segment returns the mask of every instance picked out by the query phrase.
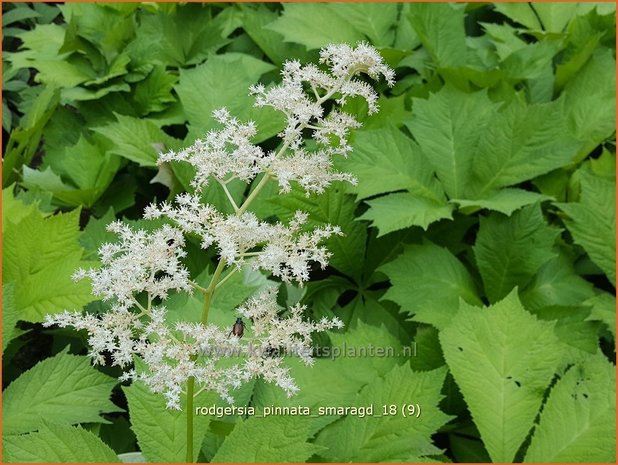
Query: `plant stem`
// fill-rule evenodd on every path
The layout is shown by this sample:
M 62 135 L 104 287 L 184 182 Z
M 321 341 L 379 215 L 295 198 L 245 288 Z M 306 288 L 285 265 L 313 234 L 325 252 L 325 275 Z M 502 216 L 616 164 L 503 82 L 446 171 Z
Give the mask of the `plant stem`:
M 190 377 L 187 382 L 187 388 L 186 393 L 187 399 L 186 403 L 187 425 L 187 438 L 186 461 L 188 463 L 193 463 L 193 401 L 194 387 L 195 381 L 194 377 Z

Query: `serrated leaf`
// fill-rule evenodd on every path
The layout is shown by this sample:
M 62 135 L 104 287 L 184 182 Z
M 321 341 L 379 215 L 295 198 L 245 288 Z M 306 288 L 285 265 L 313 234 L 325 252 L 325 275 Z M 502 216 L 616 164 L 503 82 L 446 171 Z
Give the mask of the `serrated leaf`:
M 304 45 L 308 50 L 317 49 L 333 43 L 343 43 L 354 44 L 364 38 L 363 33 L 352 26 L 347 19 L 334 12 L 330 5 L 323 3 L 309 3 L 305 4 L 285 3 L 283 12 L 279 18 L 266 27 L 281 34 L 286 42 L 293 42 Z
M 253 463 L 258 462 L 272 463 L 279 462 L 304 462 L 321 449 L 320 447 L 308 442 L 309 434 L 309 423 L 304 418 L 277 416 L 262 418 L 250 418 L 246 420 L 237 422 L 233 430 L 226 438 L 210 463 L 241 462 Z
M 474 164 L 474 154 L 478 152 L 483 128 L 489 127 L 498 105 L 491 102 L 485 92 L 466 94 L 446 85 L 439 92 L 432 95 L 427 99 L 414 99 L 414 109 L 413 118 L 406 124 L 421 147 L 427 159 L 435 171 L 449 197 L 458 199 L 466 198 L 466 191 L 470 183 Z
M 379 270 L 384 272 L 390 279 L 392 287 L 388 289 L 383 299 L 391 300 L 399 304 L 403 311 L 412 315 L 414 320 L 430 324 L 440 329 L 448 325 L 457 311 L 460 299 L 473 304 L 481 304 L 476 287 L 469 273 L 460 261 L 446 249 L 433 244 L 428 243 L 421 245 L 411 245 L 405 248 L 403 253 L 394 260 L 380 267 Z
M 35 322 L 42 321 L 45 314 L 61 312 L 67 309 L 78 309 L 93 300 L 89 285 L 85 280 L 75 284 L 70 277 L 78 267 L 86 265 L 81 259 L 83 252 L 78 242 L 80 234 L 78 222 L 80 210 L 45 218 L 36 210 L 16 224 L 7 223 L 4 239 L 6 247 L 3 248 L 3 264 L 4 282 L 15 282 L 15 303 L 20 319 Z
M 585 362 L 571 367 L 552 388 L 532 438 L 524 462 L 597 462 L 612 463 L 616 461 L 615 448 L 616 425 L 615 366 L 606 360 L 601 354 L 588 358 Z
M 135 382 L 130 386 L 122 388 L 128 400 L 131 428 L 136 435 L 143 455 L 149 462 L 184 462 L 186 455 L 187 420 L 185 411 L 166 409 L 166 399 L 161 395 L 152 393 L 142 382 Z M 201 444 L 208 427 L 209 416 L 195 415 L 194 422 L 193 439 L 195 444 Z M 199 447 L 195 447 L 193 461 L 197 459 Z M 196 402 L 204 397 L 197 397 Z
M 481 219 L 476 242 L 473 248 L 477 264 L 483 281 L 486 294 L 491 301 L 495 302 L 506 296 L 516 286 L 524 287 L 539 269 L 544 264 L 556 255 L 552 250 L 553 244 L 560 231 L 547 225 L 542 214 L 540 206 L 536 205 L 525 207 L 515 213 L 510 217 L 495 213 Z
M 490 307 L 484 308 L 473 307 L 463 303 L 449 326 L 441 332 L 440 339 L 446 361 L 465 399 L 485 446 L 494 462 L 511 462 L 530 429 L 542 403 L 544 390 L 548 387 L 558 365 L 562 350 L 553 333 L 553 324 L 540 321 L 525 311 L 518 299 L 515 291 L 503 300 Z
M 600 267 L 614 285 L 616 284 L 616 245 L 615 180 L 598 176 L 581 169 L 580 174 L 581 190 L 580 201 L 576 203 L 560 203 L 556 205 L 570 218 L 565 219 L 565 223 L 575 242 L 583 247 L 594 263 Z
M 3 459 L 9 463 L 121 463 L 121 461 L 112 449 L 94 434 L 79 427 L 74 427 L 49 423 L 45 423 L 38 431 L 24 435 L 3 437 Z
M 448 67 L 465 65 L 467 52 L 464 28 L 464 10 L 463 5 L 448 4 L 412 3 L 410 7 L 408 18 L 421 41 L 439 67 Z
M 480 199 L 475 200 L 467 199 L 451 199 L 451 202 L 458 204 L 461 209 L 486 209 L 499 212 L 509 216 L 515 211 L 525 206 L 538 202 L 551 199 L 551 197 L 534 192 L 516 188 L 505 188 L 492 192 L 488 192 Z
M 571 124 L 571 129 L 576 137 L 586 143 L 580 154 L 582 158 L 595 148 L 598 144 L 611 137 L 615 133 L 616 123 L 616 75 L 613 71 L 616 66 L 614 55 L 610 49 L 599 49 L 579 72 L 565 87 L 565 110 Z
M 145 115 L 149 113 L 161 111 L 167 108 L 168 104 L 176 100 L 171 92 L 178 79 L 176 75 L 167 72 L 163 66 L 155 66 L 148 76 L 143 80 L 136 84 L 132 96 L 138 107 L 141 115 Z
M 560 254 L 543 265 L 531 282 L 519 295 L 526 308 L 533 310 L 551 306 L 575 306 L 594 296 L 593 285 L 575 273 L 572 264 L 564 254 Z
M 19 315 L 15 307 L 14 300 L 14 285 L 11 283 L 3 284 L 2 285 L 2 352 L 3 352 L 12 338 L 14 333 L 15 327 L 19 319 Z
M 491 190 L 516 184 L 569 164 L 573 160 L 582 144 L 573 137 L 564 117 L 564 107 L 562 99 L 546 104 L 527 105 L 516 100 L 505 109 L 493 115 L 491 124 L 486 127 L 483 134 L 482 141 L 474 158 L 474 172 L 476 179 L 470 194 L 477 198 L 481 198 Z
M 152 122 L 146 119 L 140 119 L 115 113 L 116 121 L 100 127 L 93 128 L 94 131 L 106 137 L 113 143 L 113 147 L 110 152 L 121 157 L 126 158 L 143 166 L 156 166 L 158 155 L 157 151 L 155 147 L 160 144 L 167 147 L 171 142 L 171 138 L 167 135 L 156 125 Z
M 441 391 L 446 373 L 444 368 L 426 372 L 415 372 L 407 365 L 396 366 L 382 378 L 378 378 L 368 385 L 357 395 L 352 405 L 362 407 L 374 405 L 374 416 L 363 418 L 347 416 L 323 429 L 316 438 L 316 444 L 328 447 L 319 454 L 331 462 L 366 461 L 415 461 L 420 457 L 437 454 L 439 450 L 432 444 L 431 436 L 450 418 L 437 407 L 442 396 Z M 404 417 L 400 409 L 409 404 L 419 405 L 423 413 L 422 419 L 411 416 Z M 383 405 L 397 405 L 397 415 L 384 415 L 381 410 Z
M 604 323 L 607 328 L 615 338 L 616 334 L 616 297 L 608 293 L 602 293 L 585 301 L 583 305 L 591 306 L 591 312 L 587 320 L 600 321 Z
M 13 381 L 3 393 L 3 434 L 8 435 L 33 431 L 40 428 L 42 419 L 57 423 L 71 424 L 91 422 L 95 423 L 106 422 L 99 414 L 124 411 L 109 400 L 112 388 L 117 384 L 116 380 L 98 371 L 91 366 L 89 357 L 77 356 L 63 352 L 53 357 L 42 361 Z
M 371 43 L 377 47 L 386 47 L 392 45 L 394 38 L 394 27 L 398 14 L 398 4 L 388 2 L 380 3 L 368 2 L 366 3 L 333 3 L 328 5 L 333 12 L 344 18 L 357 30 L 365 34 Z
M 422 197 L 416 196 L 410 193 L 397 193 L 391 194 L 367 201 L 370 207 L 370 209 L 358 218 L 372 221 L 372 225 L 379 229 L 379 236 L 398 230 L 413 226 L 419 226 L 426 230 L 430 224 L 441 219 L 447 218 L 451 219 L 452 207 L 444 203 L 435 202 Z
M 285 125 L 281 114 L 269 108 L 257 108 L 253 106 L 254 100 L 248 93 L 248 88 L 259 80 L 262 75 L 274 69 L 272 65 L 245 54 L 235 53 L 214 56 L 205 63 L 192 69 L 181 70 L 179 83 L 174 87 L 179 97 L 190 124 L 190 135 L 201 138 L 210 129 L 218 128 L 219 124 L 212 118 L 212 111 L 225 106 L 231 114 L 243 121 L 248 120 L 255 120 L 258 132 L 254 142 L 260 142 L 278 133 Z M 205 94 L 204 89 L 209 89 Z

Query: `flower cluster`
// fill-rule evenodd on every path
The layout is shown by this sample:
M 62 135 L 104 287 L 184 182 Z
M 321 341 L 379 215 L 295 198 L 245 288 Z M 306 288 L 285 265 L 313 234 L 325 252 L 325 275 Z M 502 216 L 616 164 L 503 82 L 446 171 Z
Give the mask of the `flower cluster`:
M 137 355 L 145 364 L 148 370 L 142 371 L 131 369 L 125 372 L 121 380 L 142 380 L 154 393 L 161 393 L 166 397 L 168 409 L 181 409 L 182 386 L 192 377 L 202 389 L 215 392 L 228 402 L 233 403 L 232 391 L 248 380 L 259 377 L 284 389 L 288 395 L 294 394 L 298 389 L 283 363 L 284 358 L 279 349 L 285 347 L 285 353 L 300 356 L 306 364 L 311 364 L 311 333 L 344 326 L 338 319 L 313 322 L 304 321 L 302 316 L 306 308 L 298 305 L 290 309 L 291 315 L 286 318 L 278 317 L 279 308 L 276 302 L 276 289 L 270 287 L 238 309 L 238 313 L 252 321 L 253 336 L 242 340 L 212 324 L 177 322 L 173 332 L 166 321 L 167 312 L 164 306 L 154 307 L 147 312 L 148 322 L 143 324 L 140 316 L 125 309 L 117 307 L 99 317 L 70 312 L 46 317 L 44 326 L 56 325 L 88 331 L 88 341 L 92 349 L 90 355 L 96 363 L 105 364 L 105 354 L 111 356 L 111 364 L 126 367 L 133 362 L 133 357 Z M 234 356 L 239 359 L 238 363 L 226 364 L 219 362 Z
M 280 135 L 281 141 L 276 151 L 266 153 L 251 141 L 258 130 L 253 122 L 241 123 L 224 109 L 218 110 L 213 115 L 223 128 L 211 131 L 185 150 L 161 155 L 160 162 L 183 162 L 194 166 L 196 174 L 191 184 L 198 193 L 208 187 L 211 179 L 220 184 L 233 209 L 233 214 L 224 214 L 212 205 L 204 204 L 198 194 L 186 193 L 177 195 L 173 202 L 149 205 L 144 212 L 145 219 L 162 219 L 170 223 L 152 231 L 136 230 L 120 222 L 111 223 L 107 229 L 120 237 L 118 242 L 100 246 L 101 267 L 76 271 L 75 279 L 90 278 L 94 295 L 110 302 L 110 310 L 99 315 L 68 312 L 46 317 L 44 325 L 70 326 L 87 331 L 94 363 L 109 363 L 127 369 L 122 379 L 141 380 L 154 392 L 166 396 L 168 408 L 180 409 L 182 394 L 197 395 L 193 390 L 194 383 L 200 391 L 209 390 L 232 402 L 231 392 L 249 379 L 260 377 L 279 386 L 290 395 L 299 390 L 283 362 L 283 351 L 299 355 L 306 364 L 311 364 L 311 333 L 343 327 L 338 318 L 310 322 L 303 319 L 306 307 L 297 305 L 289 309 L 285 318 L 280 317 L 275 288 L 269 287 L 237 309 L 240 316 L 252 322 L 243 340 L 228 330 L 206 323 L 211 300 L 218 286 L 245 265 L 265 271 L 280 281 L 302 283 L 308 280 L 312 263 L 326 267 L 331 254 L 322 241 L 342 233 L 338 226 L 324 225 L 310 228 L 307 213 L 297 211 L 288 223 L 262 221 L 248 208 L 270 179 L 276 180 L 281 192 L 289 192 L 294 182 L 308 194 L 322 192 L 334 181 L 356 182 L 352 175 L 333 170 L 332 156 L 349 154 L 349 130 L 361 126 L 355 118 L 341 109 L 348 98 L 357 96 L 366 99 L 370 113 L 377 111 L 377 95 L 370 85 L 356 78 L 361 72 L 375 79 L 383 76 L 391 86 L 395 77 L 374 48 L 362 43 L 354 48 L 347 45 L 333 45 L 321 50 L 320 61 L 326 69 L 291 61 L 284 64 L 281 83 L 267 88 L 259 84 L 250 89 L 259 107 L 269 106 L 284 113 L 288 121 Z M 181 263 L 185 256 L 185 234 L 199 238 L 203 249 L 214 248 L 220 258 L 207 288 L 192 281 L 188 269 Z M 164 301 L 170 291 L 189 292 L 197 288 L 205 295 L 202 322 L 169 324 Z M 226 186 L 235 179 L 248 183 L 256 181 L 243 203 L 238 206 Z M 129 369 L 137 357 L 146 367 Z M 232 354 L 239 355 L 238 363 L 223 362 Z M 312 134 L 313 144 L 305 144 L 304 136 Z
M 169 290 L 190 291 L 189 272 L 179 260 L 187 255 L 184 249 L 184 237 L 181 230 L 167 224 L 151 233 L 143 230 L 134 231 L 127 225 L 119 221 L 115 221 L 107 226 L 107 230 L 116 234 L 120 237 L 120 242 L 103 244 L 99 250 L 102 267 L 98 269 L 78 269 L 73 276 L 76 281 L 87 277 L 91 280 L 93 294 L 106 300 L 114 300 L 124 309 L 135 305 L 134 295 L 144 291 L 153 297 L 166 298 Z

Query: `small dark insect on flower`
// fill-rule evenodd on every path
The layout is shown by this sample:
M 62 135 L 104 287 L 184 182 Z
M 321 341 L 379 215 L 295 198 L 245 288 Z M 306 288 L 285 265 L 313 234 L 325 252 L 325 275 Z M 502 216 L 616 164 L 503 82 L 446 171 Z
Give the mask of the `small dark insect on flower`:
M 241 338 L 244 334 L 244 329 L 245 325 L 242 319 L 241 318 L 237 318 L 228 336 L 233 334 L 233 335 L 239 337 L 237 338 Z
M 173 238 L 167 240 L 167 245 L 171 247 L 172 246 L 176 243 L 175 242 Z
M 269 344 L 265 349 L 263 353 L 263 357 L 266 358 L 270 358 L 275 356 L 278 355 L 279 349 L 274 347 Z

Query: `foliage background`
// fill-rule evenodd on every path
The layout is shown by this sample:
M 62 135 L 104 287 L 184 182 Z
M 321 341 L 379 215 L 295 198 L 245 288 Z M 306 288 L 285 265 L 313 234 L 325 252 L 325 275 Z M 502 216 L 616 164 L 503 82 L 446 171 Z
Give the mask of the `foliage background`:
M 610 3 L 382 4 L 242 4 L 68 3 L 63 5 L 3 3 L 3 317 L 3 461 L 117 461 L 122 460 L 182 461 L 185 419 L 139 385 L 119 386 L 117 369 L 90 366 L 83 333 L 41 327 L 43 315 L 73 308 L 97 313 L 105 307 L 91 296 L 87 283 L 73 284 L 69 275 L 79 265 L 96 265 L 98 245 L 111 239 L 103 227 L 116 217 L 146 228 L 140 217 L 144 206 L 189 189 L 190 172 L 181 165 L 156 166 L 157 151 L 184 147 L 213 126 L 210 111 L 224 105 L 239 117 L 258 121 L 258 141 L 270 148 L 282 122 L 268 111 L 254 109 L 245 89 L 252 83 L 275 81 L 284 59 L 316 60 L 319 47 L 335 42 L 366 40 L 378 47 L 399 78 L 394 89 L 380 88 L 382 112 L 369 118 L 359 101 L 347 105 L 365 124 L 353 137 L 354 153 L 339 165 L 359 178 L 356 188 L 336 184 L 323 196 L 263 194 L 253 209 L 260 217 L 286 219 L 299 207 L 309 212 L 313 222 L 340 224 L 347 236 L 331 240 L 332 264 L 326 271 L 316 270 L 305 289 L 281 285 L 280 303 L 307 302 L 314 316 L 339 315 L 347 328 L 315 342 L 322 346 L 416 346 L 416 357 L 318 359 L 310 371 L 289 361 L 302 392 L 289 400 L 275 388 L 258 381 L 247 386 L 236 396 L 239 405 L 351 405 L 419 403 L 421 417 L 340 417 L 200 418 L 196 430 L 200 461 L 554 461 L 615 462 L 615 5 Z M 227 283 L 216 297 L 213 321 L 227 326 L 234 317 L 231 309 L 266 283 L 269 277 L 248 271 Z M 200 310 L 196 297 L 172 296 L 167 303 L 176 318 L 193 319 Z M 194 242 L 187 264 L 193 275 L 206 279 L 214 256 L 202 253 Z M 226 205 L 214 184 L 204 195 L 213 204 Z M 196 405 L 222 402 L 205 394 Z M 245 185 L 237 184 L 233 195 L 245 196 Z

